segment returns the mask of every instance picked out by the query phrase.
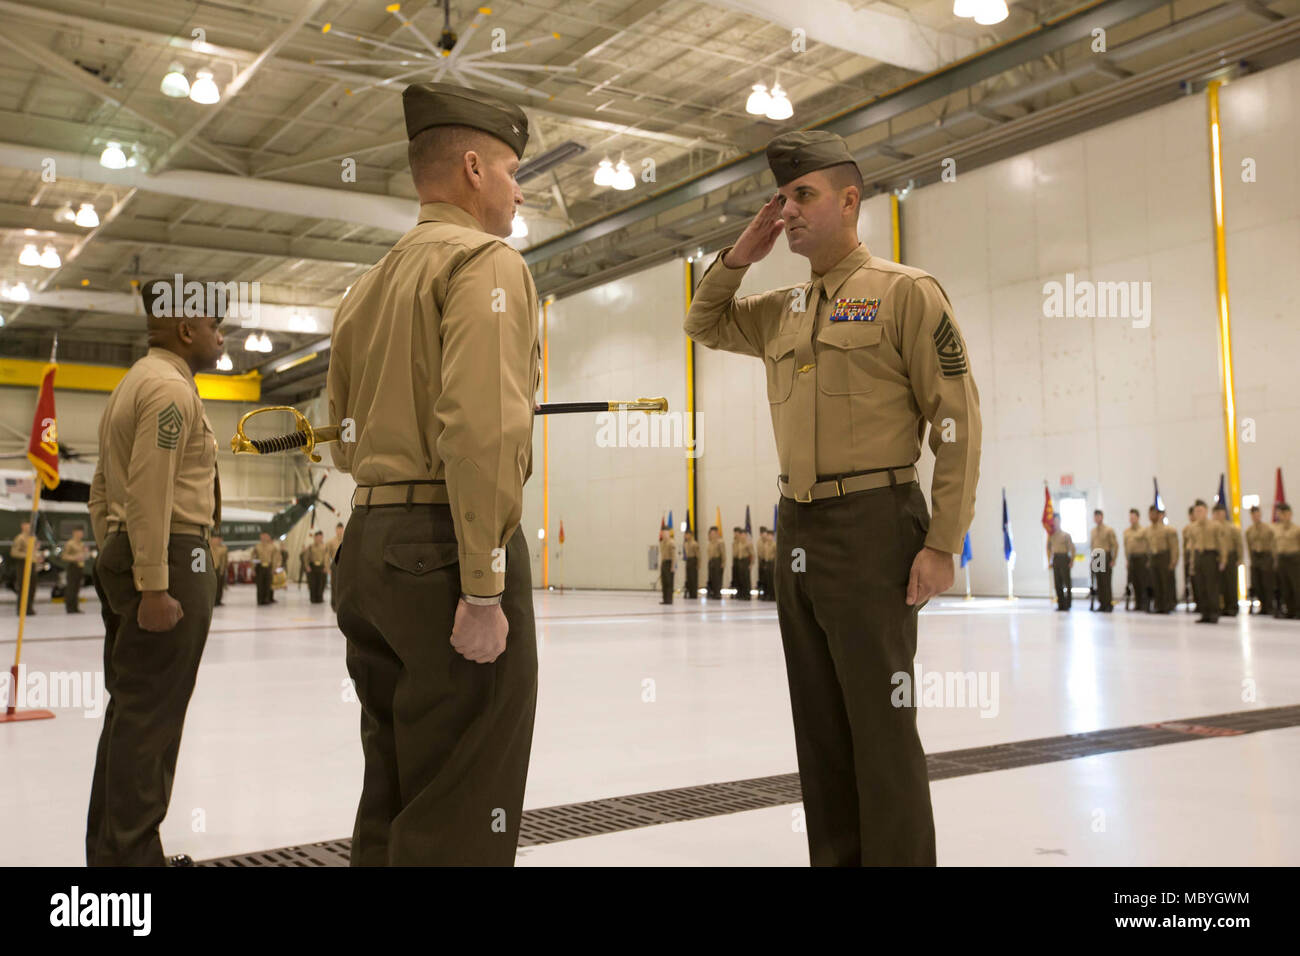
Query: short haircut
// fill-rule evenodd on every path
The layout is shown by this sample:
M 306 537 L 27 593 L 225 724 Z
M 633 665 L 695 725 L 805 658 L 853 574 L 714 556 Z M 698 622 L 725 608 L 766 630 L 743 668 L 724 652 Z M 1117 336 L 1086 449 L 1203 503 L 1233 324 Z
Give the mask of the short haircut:
M 1132 515 L 1136 515 L 1141 516 L 1137 508 L 1130 508 L 1128 512 Z
M 1196 507 L 1207 507 L 1206 502 L 1202 499 L 1197 499 L 1195 500 L 1192 511 Z
M 345 527 L 344 526 L 341 522 L 336 525 L 336 529 Z
M 1104 515 L 1103 511 L 1101 509 L 1097 509 L 1093 512 L 1094 516 L 1100 515 Z
M 859 168 L 855 162 L 837 164 L 826 168 L 825 171 L 833 188 L 838 190 L 851 186 L 856 187 L 858 194 L 858 203 L 860 208 L 865 199 L 865 188 L 863 178 Z
M 1222 503 L 1216 503 L 1213 507 L 1212 511 L 1224 511 L 1226 514 L 1226 506 Z
M 417 187 L 426 183 L 432 183 L 447 175 L 460 164 L 466 151 L 476 151 L 485 156 L 494 141 L 500 143 L 502 148 L 509 149 L 508 145 L 486 132 L 475 128 L 461 125 L 433 126 L 416 135 L 408 144 L 408 159 L 413 180 Z
M 1278 510 L 1283 511 L 1289 512 L 1292 510 L 1290 505 L 1285 502 L 1282 502 L 1277 505 Z
M 1258 505 L 1250 507 L 1250 513 L 1259 513 L 1261 509 Z

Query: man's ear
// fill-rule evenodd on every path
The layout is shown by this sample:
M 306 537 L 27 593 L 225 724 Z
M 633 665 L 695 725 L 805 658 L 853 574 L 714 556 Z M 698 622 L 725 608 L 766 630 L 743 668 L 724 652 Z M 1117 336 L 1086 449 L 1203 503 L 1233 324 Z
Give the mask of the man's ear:
M 176 328 L 176 334 L 179 341 L 187 345 L 193 344 L 195 328 L 193 324 L 195 320 L 187 317 L 183 317 L 177 321 Z
M 467 150 L 463 157 L 464 170 L 471 187 L 477 190 L 481 188 L 484 175 L 483 171 L 484 161 L 482 156 L 475 150 Z

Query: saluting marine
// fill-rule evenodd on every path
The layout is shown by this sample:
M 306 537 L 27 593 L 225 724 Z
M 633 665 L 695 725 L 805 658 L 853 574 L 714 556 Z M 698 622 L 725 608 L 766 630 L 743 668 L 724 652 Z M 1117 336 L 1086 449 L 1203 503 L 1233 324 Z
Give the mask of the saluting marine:
M 365 773 L 350 853 L 353 865 L 514 865 L 538 688 L 529 548 L 520 526 L 524 483 L 531 474 L 534 397 L 540 378 L 537 293 L 523 257 L 507 243 L 516 206 L 524 200 L 514 177 L 528 139 L 528 120 L 518 106 L 455 84 L 428 83 L 407 87 L 403 95 L 411 172 L 420 201 L 419 222 L 353 286 L 336 313 L 327 386 L 331 420 L 356 433 L 333 447 L 335 464 L 357 480 L 353 509 L 338 557 L 338 624 L 347 639 L 347 664 L 361 703 Z
M 702 277 L 684 324 L 688 336 L 705 346 L 762 359 L 781 473 L 776 533 L 782 558 L 775 563 L 778 617 L 786 659 L 811 862 L 815 865 L 934 865 L 934 830 L 926 763 L 912 706 L 894 706 L 895 674 L 913 672 L 919 606 L 954 582 L 954 561 L 973 516 L 980 447 L 978 396 L 954 311 L 938 282 L 925 272 L 874 256 L 856 237 L 864 188 L 860 172 L 842 138 L 814 129 L 784 134 L 768 143 L 767 158 L 778 188 L 733 246 L 720 253 Z M 809 282 L 741 298 L 735 296 L 749 266 L 765 257 L 784 231 L 791 251 L 810 260 Z M 935 455 L 932 522 L 914 468 L 927 421 Z
M 117 627 L 105 637 L 105 686 L 110 696 L 97 751 L 87 824 L 86 859 L 90 866 L 165 865 L 158 828 L 167 813 L 184 719 L 206 640 L 216 592 L 214 563 L 208 545 L 211 529 L 220 523 L 220 488 L 216 465 L 216 441 L 197 390 L 194 373 L 214 368 L 222 352 L 221 309 L 209 301 L 202 316 L 182 315 L 181 302 L 171 303 L 171 278 L 147 281 L 141 288 L 148 324 L 149 352 L 133 365 L 109 397 L 99 424 L 99 457 L 88 498 L 95 540 L 103 544 L 95 568 Z

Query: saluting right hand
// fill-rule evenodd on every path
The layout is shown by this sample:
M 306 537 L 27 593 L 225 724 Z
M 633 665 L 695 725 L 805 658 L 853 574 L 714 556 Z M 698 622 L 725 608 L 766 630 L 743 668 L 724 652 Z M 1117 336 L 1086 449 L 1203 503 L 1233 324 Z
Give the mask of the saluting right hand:
M 184 613 L 180 603 L 165 590 L 143 592 L 137 614 L 137 623 L 142 630 L 154 632 L 164 632 L 172 630 L 179 622 Z
M 468 660 L 479 663 L 493 663 L 505 649 L 508 630 L 508 622 L 500 605 L 481 606 L 469 604 L 458 600 L 450 641 L 455 650 Z
M 783 232 L 785 224 L 781 214 L 783 203 L 778 192 L 762 207 L 731 249 L 724 258 L 724 265 L 733 268 L 737 268 L 749 265 L 762 259 L 771 251 L 777 238 Z

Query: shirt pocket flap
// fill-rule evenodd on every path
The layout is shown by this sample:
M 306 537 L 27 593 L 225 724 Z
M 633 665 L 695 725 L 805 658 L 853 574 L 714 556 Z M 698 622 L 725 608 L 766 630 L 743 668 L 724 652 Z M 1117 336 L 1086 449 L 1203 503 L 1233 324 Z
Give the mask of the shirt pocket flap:
M 883 337 L 883 326 L 877 323 L 853 322 L 839 322 L 828 325 L 820 331 L 817 337 L 821 344 L 844 350 L 878 345 Z
M 790 333 L 773 338 L 766 346 L 765 353 L 768 358 L 775 361 L 791 353 L 795 349 L 797 333 Z
M 384 562 L 396 568 L 415 575 L 420 575 L 458 563 L 458 545 L 454 542 L 449 543 L 433 542 L 413 542 L 386 545 L 384 549 Z

